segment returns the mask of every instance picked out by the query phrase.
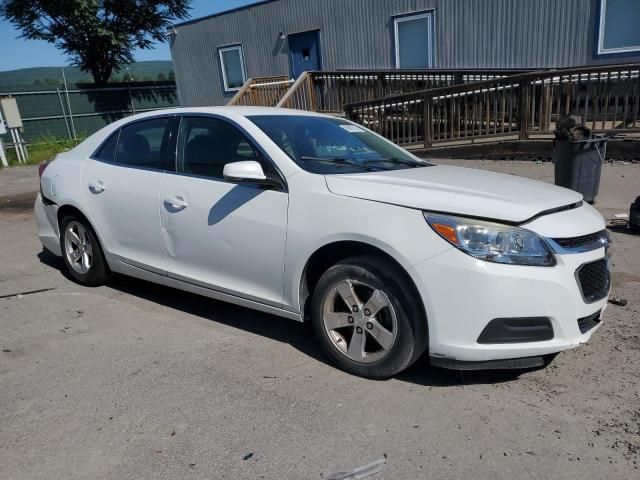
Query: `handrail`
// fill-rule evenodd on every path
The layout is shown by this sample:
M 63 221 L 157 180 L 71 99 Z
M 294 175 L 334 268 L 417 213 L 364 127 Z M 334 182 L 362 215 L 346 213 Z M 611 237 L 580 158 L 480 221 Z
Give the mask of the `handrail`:
M 283 93 L 288 89 L 289 85 L 287 76 L 273 76 L 271 77 L 258 77 L 248 79 L 227 104 L 230 106 L 247 105 L 260 106 L 274 106 L 280 98 Z M 265 92 L 253 93 L 257 87 L 264 87 Z
M 519 139 L 526 139 L 533 135 L 550 135 L 559 117 L 576 113 L 593 131 L 640 131 L 640 63 L 631 64 L 598 66 L 536 71 L 461 85 L 445 86 L 350 103 L 344 106 L 346 116 L 401 144 L 423 143 L 426 149 L 437 143 L 456 142 L 472 142 L 483 138 L 515 136 Z
M 285 108 L 299 108 L 293 106 L 293 98 L 298 96 L 296 105 L 300 105 L 306 98 L 308 102 L 309 98 L 308 92 L 304 97 L 302 94 L 303 88 L 307 87 L 310 79 L 311 72 L 303 72 L 295 81 L 289 89 L 276 105 L 276 107 Z
M 575 75 L 616 71 L 618 70 L 625 71 L 636 69 L 640 69 L 640 63 L 629 63 L 631 64 L 610 65 L 587 67 L 579 67 L 559 69 L 548 69 L 524 71 L 514 75 L 502 77 L 500 78 L 507 78 L 512 81 L 516 81 L 527 78 L 533 75 L 547 74 L 552 77 L 572 74 Z M 467 90 L 473 90 L 476 88 L 494 84 L 498 79 L 492 79 L 464 84 L 455 85 L 410 92 L 411 95 L 419 95 L 427 93 L 431 93 L 435 94 L 445 92 L 457 92 Z M 369 101 L 351 102 L 344 107 L 354 107 L 376 101 L 380 99 L 374 99 Z M 391 100 L 397 97 L 403 97 L 408 94 L 403 93 L 389 95 L 384 97 L 385 100 Z
M 236 93 L 227 104 L 227 105 L 231 106 L 233 105 L 237 105 L 237 102 L 243 97 L 250 87 L 254 80 L 253 78 L 249 78 L 243 85 Z
M 289 85 L 293 83 L 295 81 L 291 79 L 285 79 L 287 80 L 269 81 L 271 82 L 258 83 L 251 85 L 250 84 L 250 88 L 259 88 L 268 87 L 276 85 L 281 85 L 285 84 Z
M 398 92 L 406 92 L 478 81 L 517 74 L 526 71 L 518 69 L 389 69 L 387 70 L 361 70 L 315 71 L 304 72 L 280 101 L 277 106 L 300 109 L 329 112 L 342 112 L 346 103 L 373 99 Z

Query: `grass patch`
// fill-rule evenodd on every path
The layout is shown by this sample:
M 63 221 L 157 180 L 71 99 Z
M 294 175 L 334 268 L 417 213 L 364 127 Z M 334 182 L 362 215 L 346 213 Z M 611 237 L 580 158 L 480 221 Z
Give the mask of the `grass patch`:
M 61 139 L 54 137 L 43 137 L 32 143 L 28 144 L 27 149 L 29 155 L 29 159 L 26 164 L 38 164 L 45 161 L 52 160 L 57 154 L 74 148 L 82 139 L 77 141 L 66 139 Z M 15 149 L 12 147 L 8 147 L 3 143 L 9 166 L 15 166 L 20 165 L 18 161 Z

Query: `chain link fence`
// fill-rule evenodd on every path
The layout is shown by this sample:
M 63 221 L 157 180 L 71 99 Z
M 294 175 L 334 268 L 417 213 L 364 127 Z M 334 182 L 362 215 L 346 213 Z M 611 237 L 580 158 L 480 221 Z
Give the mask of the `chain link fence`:
M 31 89 L 27 91 L 16 90 L 0 92 L 0 96 L 11 96 L 16 99 L 23 123 L 22 135 L 27 143 L 32 144 L 45 140 L 60 139 L 76 140 L 87 136 L 116 120 L 134 114 L 159 109 L 179 106 L 176 86 L 174 82 L 133 82 L 111 84 L 99 87 L 92 84 L 78 84 L 75 88 L 67 89 L 64 84 L 51 86 L 46 89 Z M 6 147 L 12 146 L 11 137 L 3 134 L 2 141 Z

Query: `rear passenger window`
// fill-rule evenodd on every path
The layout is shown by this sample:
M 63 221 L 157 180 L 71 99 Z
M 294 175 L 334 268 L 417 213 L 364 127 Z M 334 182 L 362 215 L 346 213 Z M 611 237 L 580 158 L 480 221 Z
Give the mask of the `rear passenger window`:
M 164 152 L 163 146 L 168 143 L 170 118 L 160 118 L 138 122 L 121 128 L 116 151 L 115 163 L 124 165 L 156 169 L 160 170 L 169 169 L 174 170 L 168 159 L 163 158 Z
M 115 158 L 115 154 L 117 146 L 119 131 L 117 131 L 113 134 L 106 140 L 92 157 L 97 160 L 108 162 L 113 162 Z

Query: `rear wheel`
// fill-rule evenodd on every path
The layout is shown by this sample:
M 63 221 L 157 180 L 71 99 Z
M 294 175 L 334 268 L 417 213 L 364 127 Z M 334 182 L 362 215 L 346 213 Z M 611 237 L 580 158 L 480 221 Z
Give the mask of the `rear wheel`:
M 425 328 L 420 328 L 419 322 L 424 322 L 423 316 L 418 313 L 418 300 L 406 294 L 412 290 L 390 263 L 367 257 L 353 257 L 340 262 L 327 270 L 318 281 L 312 297 L 311 317 L 314 329 L 324 351 L 337 366 L 350 373 L 369 378 L 388 378 L 402 371 L 422 355 L 427 345 Z
M 60 240 L 64 263 L 70 276 L 79 283 L 86 286 L 95 286 L 102 285 L 108 278 L 109 274 L 101 247 L 93 230 L 86 220 L 77 216 L 71 215 L 63 218 L 61 225 L 61 233 Z

